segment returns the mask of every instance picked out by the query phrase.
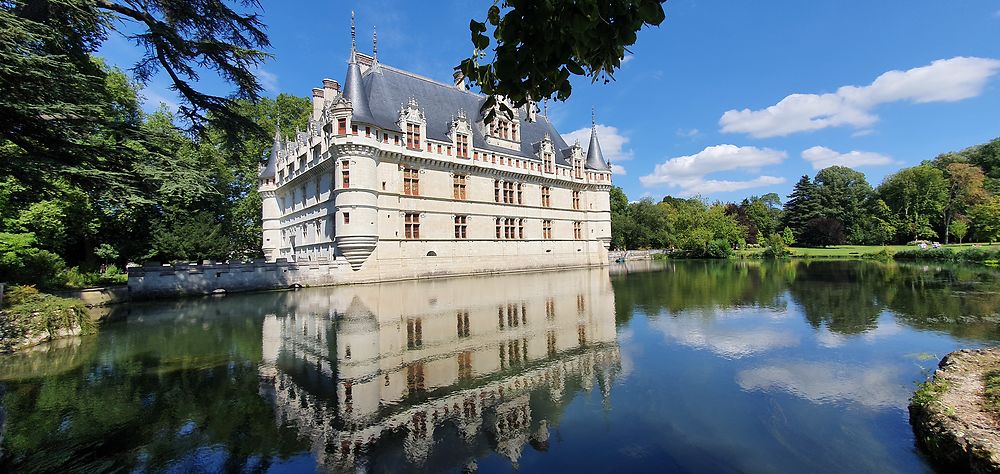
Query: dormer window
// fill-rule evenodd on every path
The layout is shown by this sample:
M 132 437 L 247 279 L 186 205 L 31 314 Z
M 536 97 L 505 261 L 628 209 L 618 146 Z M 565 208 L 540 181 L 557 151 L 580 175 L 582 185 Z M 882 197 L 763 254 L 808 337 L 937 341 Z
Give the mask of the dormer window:
M 497 138 L 512 141 L 519 141 L 518 124 L 514 122 L 501 117 L 496 117 L 492 125 L 492 135 Z
M 400 129 L 405 131 L 406 135 L 406 148 L 413 150 L 423 150 L 423 143 L 422 130 L 426 125 L 426 120 L 423 113 L 419 108 L 415 99 L 410 99 L 408 103 L 401 108 L 397 123 Z M 429 151 L 430 143 L 427 151 Z
M 543 154 L 544 173 L 553 173 L 554 169 L 554 159 L 552 153 L 547 152 Z
M 415 150 L 420 150 L 420 125 L 413 123 L 406 123 L 406 138 L 407 148 Z
M 469 158 L 469 136 L 466 134 L 456 134 L 456 156 L 463 158 Z

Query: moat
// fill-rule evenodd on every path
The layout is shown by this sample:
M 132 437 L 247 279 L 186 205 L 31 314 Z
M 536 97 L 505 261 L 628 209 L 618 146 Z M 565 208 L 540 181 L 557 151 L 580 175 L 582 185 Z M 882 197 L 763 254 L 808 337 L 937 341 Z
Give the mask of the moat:
M 98 335 L 60 341 L 42 350 L 0 358 L 0 472 L 69 470 L 198 472 L 233 471 L 313 472 L 506 471 L 921 472 L 934 470 L 915 445 L 906 410 L 908 397 L 944 354 L 957 349 L 996 345 L 1000 339 L 1000 272 L 986 267 L 887 264 L 861 261 L 682 261 L 660 264 L 640 262 L 597 269 L 375 284 L 165 301 L 116 307 Z

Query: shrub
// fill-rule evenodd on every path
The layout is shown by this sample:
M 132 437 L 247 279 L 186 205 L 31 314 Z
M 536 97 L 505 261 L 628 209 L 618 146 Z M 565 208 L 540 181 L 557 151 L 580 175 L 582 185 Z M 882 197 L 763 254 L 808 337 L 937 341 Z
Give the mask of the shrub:
M 54 253 L 36 248 L 36 241 L 34 235 L 30 233 L 16 234 L 0 233 L 0 281 L 23 284 L 31 284 L 43 287 L 58 287 L 65 283 L 64 271 L 65 263 L 59 256 Z
M 773 233 L 766 239 L 766 246 L 763 254 L 764 258 L 780 258 L 787 257 L 790 253 L 787 247 L 786 241 L 783 235 Z
M 874 253 L 864 254 L 862 258 L 875 260 L 884 262 L 894 259 L 894 253 L 887 248 L 883 248 L 883 249 L 879 251 Z

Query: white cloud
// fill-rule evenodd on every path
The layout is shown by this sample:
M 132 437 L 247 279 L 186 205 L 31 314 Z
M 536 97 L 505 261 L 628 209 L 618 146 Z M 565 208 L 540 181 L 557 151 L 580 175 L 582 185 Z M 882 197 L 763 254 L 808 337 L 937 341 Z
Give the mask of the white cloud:
M 825 362 L 806 362 L 782 362 L 772 365 L 741 371 L 737 377 L 737 383 L 745 390 L 759 390 L 763 391 L 780 390 L 797 396 L 817 404 L 848 402 L 858 403 L 866 407 L 880 409 L 891 408 L 904 409 L 910 392 L 907 386 L 897 382 L 899 370 L 896 366 L 886 365 L 867 367 Z
M 634 155 L 632 150 L 627 148 L 630 139 L 621 132 L 617 127 L 598 124 L 596 126 L 600 148 L 605 159 L 611 161 L 613 164 L 622 161 L 627 161 L 633 159 Z M 583 148 L 585 155 L 589 146 L 591 134 L 591 128 L 582 128 L 563 135 L 563 139 L 569 144 L 579 142 Z
M 634 59 L 634 55 L 629 54 L 624 56 L 621 61 L 621 66 L 623 66 Z
M 724 171 L 739 170 L 755 171 L 764 166 L 781 163 L 788 157 L 785 152 L 768 148 L 740 147 L 729 144 L 722 144 L 708 147 L 693 155 L 672 158 L 656 166 L 652 174 L 640 177 L 640 182 L 647 187 L 662 185 L 680 188 L 681 194 L 688 195 L 740 190 L 784 183 L 786 178 L 763 175 L 750 180 L 739 181 L 706 179 L 707 174 Z
M 254 72 L 254 74 L 263 89 L 268 92 L 275 93 L 280 92 L 277 75 L 266 70 L 262 67 L 258 67 Z
M 804 160 L 812 164 L 813 169 L 818 170 L 837 165 L 851 168 L 855 168 L 867 166 L 879 166 L 893 164 L 895 161 L 889 156 L 874 152 L 854 151 L 843 153 L 821 146 L 815 146 L 803 151 L 801 155 Z
M 854 138 L 869 136 L 875 134 L 875 130 L 870 128 L 868 129 L 863 129 L 856 131 L 851 134 L 851 137 Z
M 615 163 L 611 163 L 611 170 L 613 175 L 626 175 L 627 173 L 624 167 Z
M 869 127 L 879 120 L 872 110 L 882 104 L 904 101 L 916 103 L 953 102 L 978 96 L 984 88 L 988 80 L 1000 70 L 1000 60 L 972 57 L 957 57 L 949 59 L 937 60 L 928 65 L 903 71 L 895 70 L 884 73 L 867 86 L 841 86 L 835 93 L 815 94 L 791 94 L 775 105 L 759 110 L 728 110 L 719 120 L 723 133 L 746 133 L 758 138 L 781 136 L 839 126 Z

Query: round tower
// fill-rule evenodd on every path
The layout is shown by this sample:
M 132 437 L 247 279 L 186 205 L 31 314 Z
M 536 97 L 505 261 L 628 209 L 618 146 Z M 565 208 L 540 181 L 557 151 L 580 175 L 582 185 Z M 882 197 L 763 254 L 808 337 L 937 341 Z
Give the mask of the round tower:
M 333 115 L 337 123 L 337 134 L 348 139 L 336 144 L 337 163 L 336 168 L 340 185 L 335 198 L 335 206 L 337 210 L 335 242 L 339 253 L 345 257 L 354 270 L 358 270 L 375 249 L 378 239 L 377 216 L 377 170 L 379 159 L 377 140 L 379 133 L 368 102 L 368 96 L 362 83 L 362 75 L 355 48 L 353 18 L 352 20 L 352 47 L 344 89 L 343 99 L 334 106 Z M 374 139 L 370 137 L 371 129 L 375 129 Z
M 281 147 L 280 132 L 276 127 L 274 141 L 268 160 L 262 164 L 259 175 L 259 184 L 258 191 L 262 199 L 262 249 L 264 257 L 267 261 L 274 261 L 279 255 L 281 243 L 280 226 L 281 211 L 276 194 L 277 186 L 275 172 Z
M 376 190 L 378 158 L 378 150 L 373 146 L 354 143 L 348 143 L 337 146 L 337 160 L 336 167 L 341 183 L 335 198 L 335 206 L 337 210 L 335 242 L 339 253 L 343 255 L 355 270 L 358 270 L 375 249 L 378 241 L 377 214 L 377 204 L 378 194 Z

